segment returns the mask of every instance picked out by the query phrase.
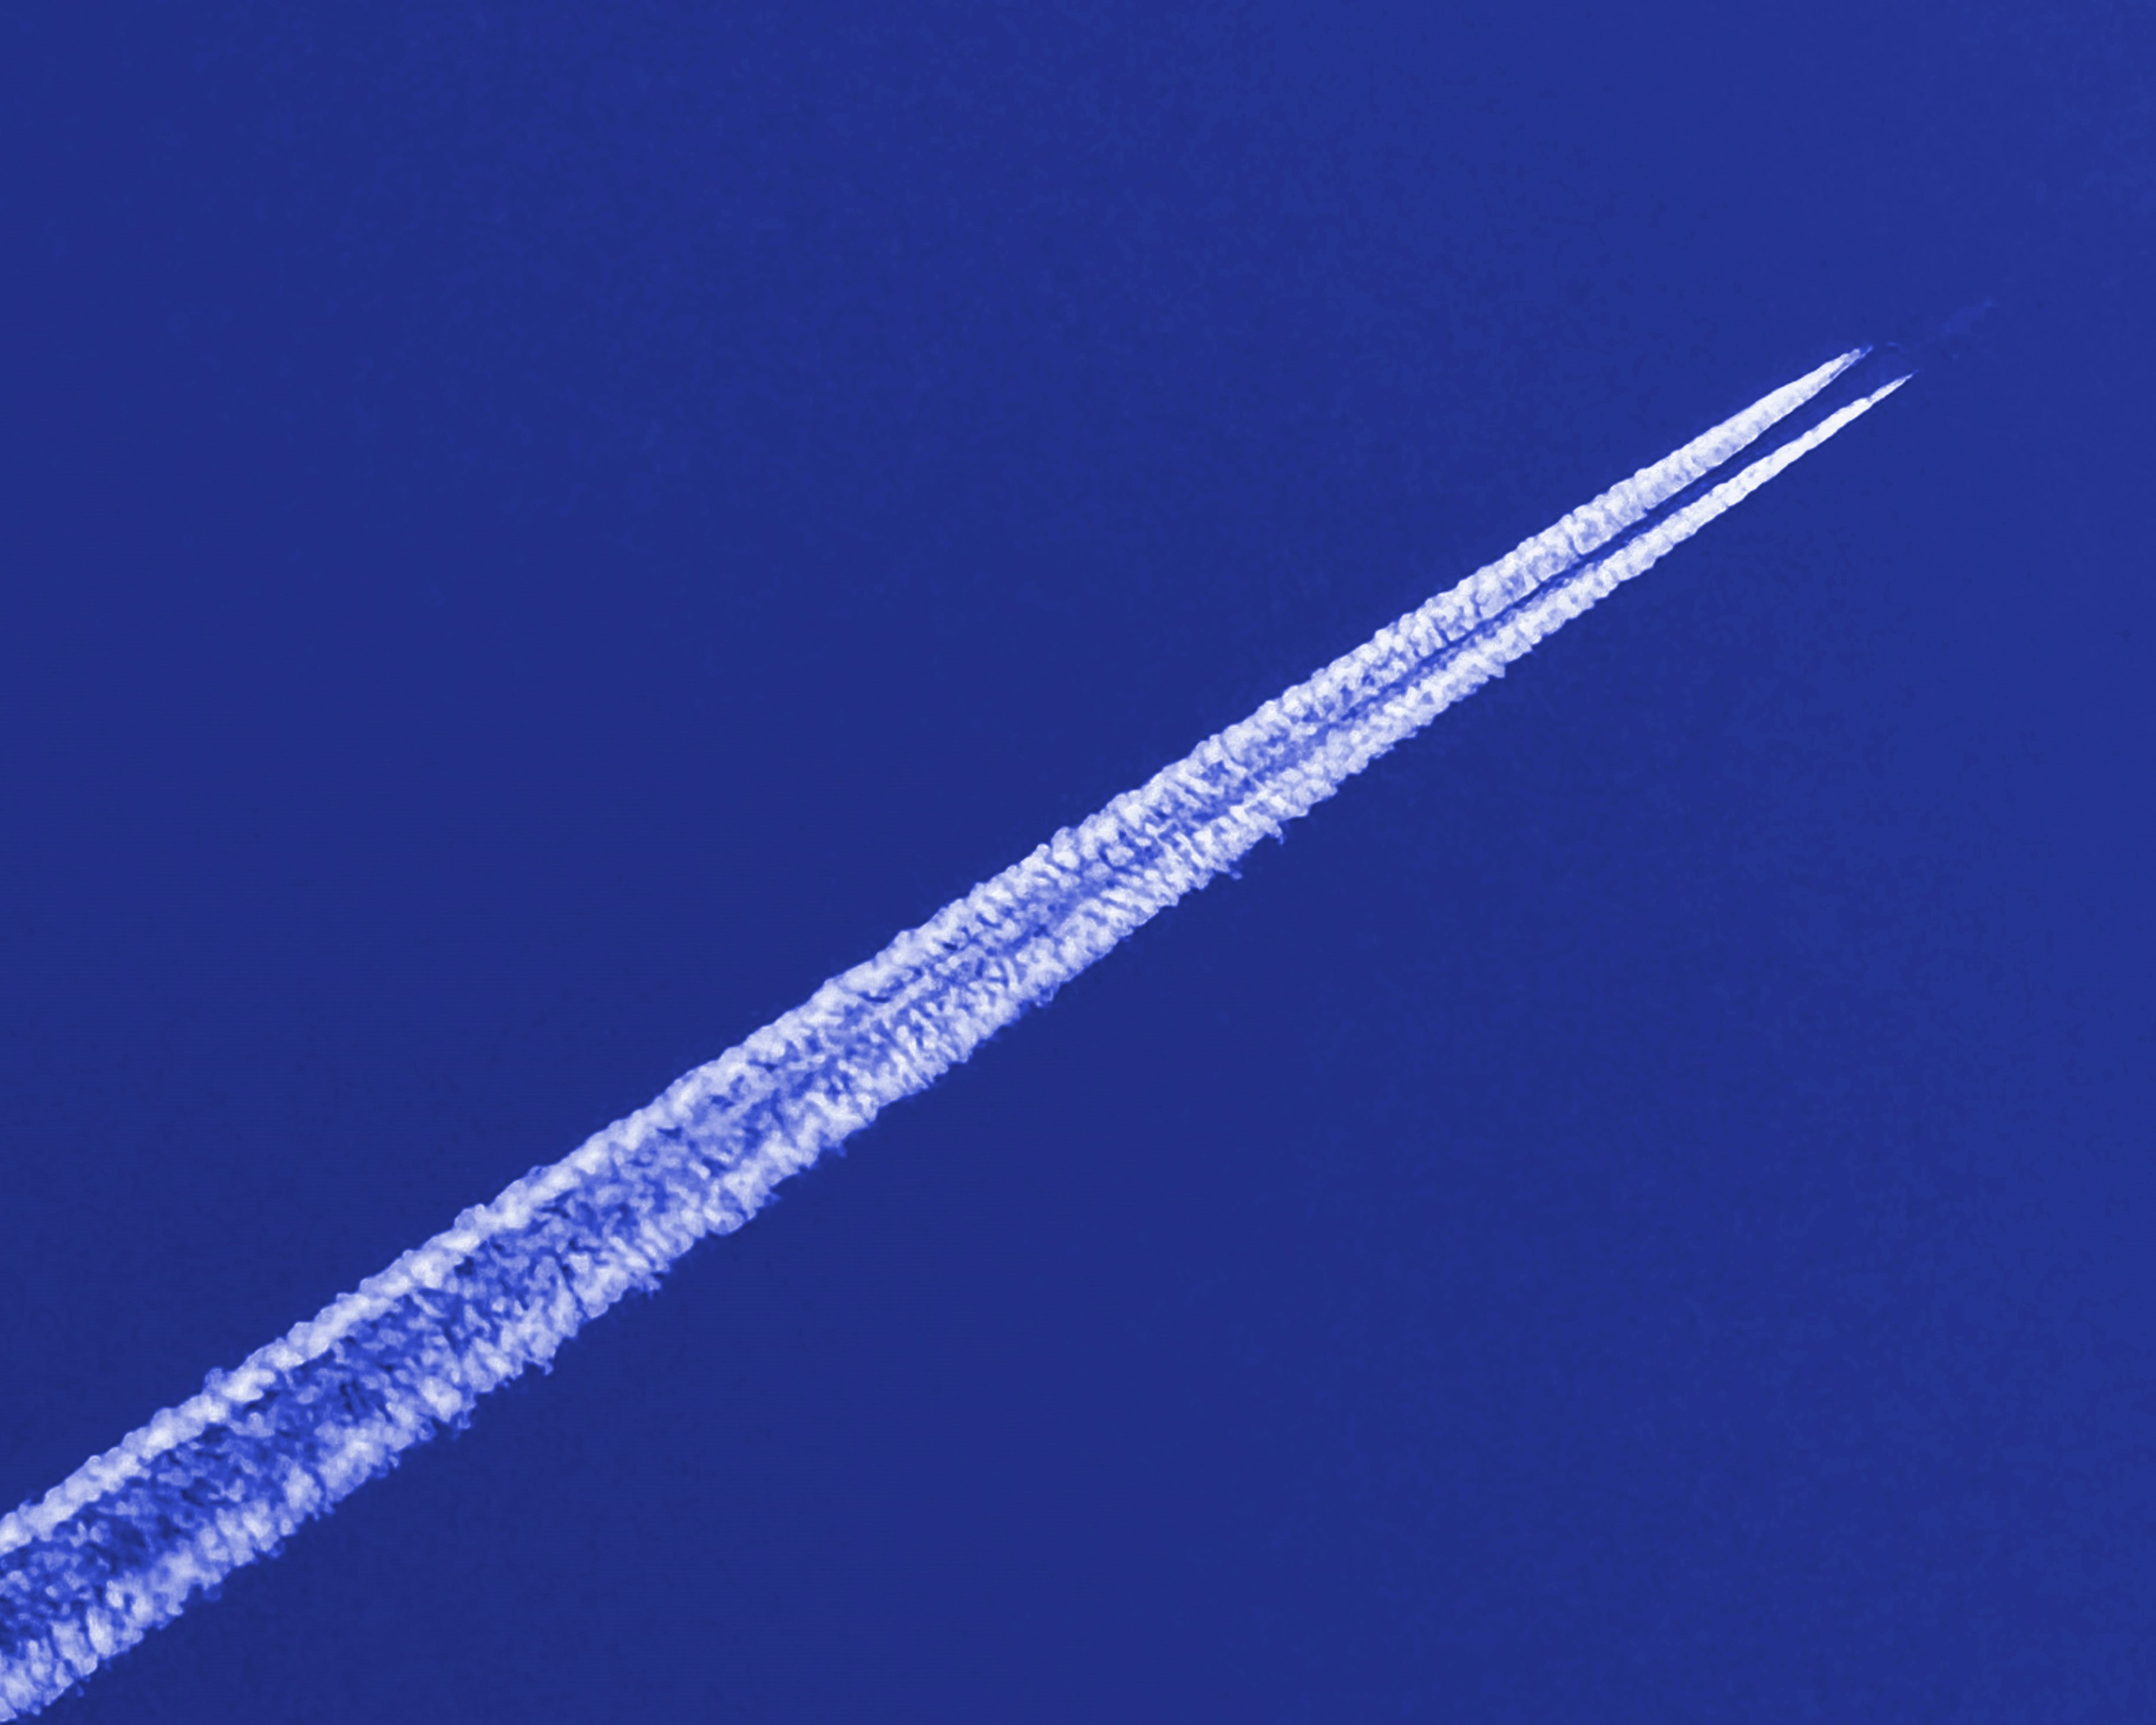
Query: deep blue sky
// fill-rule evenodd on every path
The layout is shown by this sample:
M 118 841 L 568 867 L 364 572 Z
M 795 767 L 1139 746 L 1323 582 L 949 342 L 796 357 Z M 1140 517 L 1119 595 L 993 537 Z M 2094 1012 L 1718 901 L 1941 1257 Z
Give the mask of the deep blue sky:
M 1912 388 L 1113 957 L 640 1300 L 54 1712 L 88 1721 L 2123 1720 L 2156 1696 L 2156 1170 L 2152 1170 L 2150 400 L 2156 393 L 2156 26 L 2140 6 L 903 6 L 44 4 L 0 22 L 0 1500 L 22 1501 L 534 1163 L 552 1159 L 1042 838 L 1604 485 L 1848 343 L 1899 342 L 1924 364 Z

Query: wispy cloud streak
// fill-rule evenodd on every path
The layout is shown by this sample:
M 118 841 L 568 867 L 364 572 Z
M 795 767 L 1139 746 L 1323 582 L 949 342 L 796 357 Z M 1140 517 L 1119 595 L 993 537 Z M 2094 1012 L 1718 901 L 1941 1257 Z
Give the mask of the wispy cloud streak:
M 1851 352 L 1776 391 L 1428 603 L 957 901 L 557 1163 L 537 1169 L 174 1409 L 167 1409 L 38 1500 L 0 1519 L 0 1722 L 32 1714 L 238 1568 L 258 1558 L 529 1366 L 547 1363 L 570 1336 L 707 1235 L 739 1228 L 781 1181 L 943 1072 L 1148 920 L 1337 790 L 1339 784 L 1881 400 L 1900 381 L 1851 405 L 1648 526 L 1641 523 L 1805 403 L 1861 357 Z

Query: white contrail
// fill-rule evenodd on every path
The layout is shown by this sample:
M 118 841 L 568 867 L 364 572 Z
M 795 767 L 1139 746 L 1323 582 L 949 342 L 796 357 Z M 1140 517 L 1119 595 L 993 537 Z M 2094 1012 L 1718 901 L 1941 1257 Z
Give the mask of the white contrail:
M 429 1242 L 84 1466 L 43 1498 L 0 1519 L 0 1722 L 31 1714 L 184 1608 L 191 1595 L 261 1555 L 531 1363 L 545 1364 L 572 1334 L 705 1236 L 742 1226 L 775 1186 L 900 1098 L 921 1089 L 1148 919 L 1335 791 L 1347 778 L 1883 398 L 1902 379 L 1848 407 L 1592 562 L 1587 561 L 1815 395 L 1862 355 L 1843 354 L 1640 472 L 1397 623 L 969 894 L 556 1164 L 538 1168 Z

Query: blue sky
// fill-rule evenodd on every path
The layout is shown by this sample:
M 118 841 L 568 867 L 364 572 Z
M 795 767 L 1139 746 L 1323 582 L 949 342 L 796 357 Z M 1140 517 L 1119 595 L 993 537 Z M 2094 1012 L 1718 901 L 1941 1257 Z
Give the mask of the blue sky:
M 31 8 L 8 23 L 8 578 L 0 583 L 0 1498 L 19 1502 L 536 1163 L 547 1162 L 1218 726 L 1681 439 L 1854 341 L 1921 367 L 1912 387 L 1102 965 L 563 1355 L 89 1686 L 75 1717 L 352 1717 L 2116 1718 L 2148 1688 L 2148 985 L 2145 482 L 2153 150 L 2144 22 L 2126 8 L 1788 10 L 960 7 L 927 9 Z

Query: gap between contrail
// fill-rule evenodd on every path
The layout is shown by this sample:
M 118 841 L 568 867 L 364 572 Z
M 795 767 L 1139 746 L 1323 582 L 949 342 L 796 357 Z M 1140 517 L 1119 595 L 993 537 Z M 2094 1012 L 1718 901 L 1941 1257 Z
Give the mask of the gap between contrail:
M 707 1235 L 739 1228 L 778 1185 L 900 1098 L 919 1091 L 1151 918 L 1322 800 L 1350 777 L 1885 398 L 1904 378 L 1861 398 L 1647 526 L 1640 523 L 1808 402 L 1863 355 L 1842 354 L 1636 474 L 1407 616 L 971 892 L 557 1163 L 538 1168 L 290 1332 L 0 1521 L 0 1722 L 33 1714 L 239 1568 L 257 1558 L 530 1365 L 546 1364 L 570 1336 Z

